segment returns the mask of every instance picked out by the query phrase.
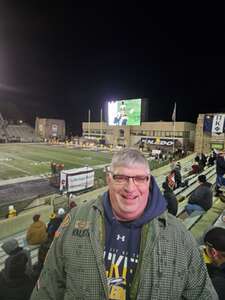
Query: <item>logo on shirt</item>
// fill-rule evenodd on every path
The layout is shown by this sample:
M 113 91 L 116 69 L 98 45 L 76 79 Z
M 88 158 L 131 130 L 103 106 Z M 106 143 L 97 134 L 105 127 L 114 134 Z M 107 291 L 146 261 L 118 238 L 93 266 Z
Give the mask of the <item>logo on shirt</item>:
M 122 235 L 122 236 L 119 234 L 118 234 L 116 239 L 118 240 L 122 240 L 120 241 L 125 242 L 125 235 Z

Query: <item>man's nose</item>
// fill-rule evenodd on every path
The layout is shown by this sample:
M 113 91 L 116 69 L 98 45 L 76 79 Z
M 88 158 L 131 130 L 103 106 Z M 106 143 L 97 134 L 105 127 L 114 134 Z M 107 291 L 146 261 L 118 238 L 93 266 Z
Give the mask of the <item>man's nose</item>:
M 136 186 L 134 182 L 133 178 L 128 178 L 125 184 L 125 189 L 130 189 L 128 190 L 135 188 L 136 188 Z

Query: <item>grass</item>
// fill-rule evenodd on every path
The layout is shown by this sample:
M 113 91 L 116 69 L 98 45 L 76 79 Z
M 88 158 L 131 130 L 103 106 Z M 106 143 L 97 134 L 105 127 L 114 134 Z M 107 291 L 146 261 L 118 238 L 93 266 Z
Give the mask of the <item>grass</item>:
M 64 169 L 69 169 L 83 167 L 87 165 L 93 167 L 99 165 L 109 164 L 111 162 L 112 154 L 111 152 L 94 151 L 74 148 L 63 145 L 28 144 L 21 144 L 0 144 L 0 180 L 4 180 L 9 179 L 27 176 L 49 174 L 51 170 L 50 166 L 51 162 L 61 163 L 64 164 Z M 160 163 L 154 160 L 150 162 L 151 170 L 160 167 L 168 162 Z M 105 176 L 102 170 L 95 170 L 96 176 L 104 181 Z
M 34 144 L 0 144 L 0 180 L 2 180 L 20 177 L 32 175 L 37 175 L 46 174 L 51 172 L 50 165 L 51 161 L 58 163 L 63 163 L 66 169 L 77 168 L 82 167 L 87 165 L 92 166 L 106 164 L 110 163 L 112 154 L 110 153 L 105 153 L 94 151 L 88 151 L 52 145 Z

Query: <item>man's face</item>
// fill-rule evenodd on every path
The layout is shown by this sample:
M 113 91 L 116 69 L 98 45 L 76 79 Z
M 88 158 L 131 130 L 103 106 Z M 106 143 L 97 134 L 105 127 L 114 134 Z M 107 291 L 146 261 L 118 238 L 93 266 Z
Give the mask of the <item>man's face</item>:
M 111 205 L 115 215 L 119 220 L 130 221 L 136 219 L 141 216 L 147 204 L 149 193 L 149 184 L 150 180 L 149 171 L 145 166 L 141 165 L 135 165 L 131 167 L 118 167 L 114 169 L 113 173 L 109 173 L 107 176 L 107 181 L 109 188 L 109 193 Z M 122 180 L 112 179 L 117 175 L 136 176 L 137 180 L 130 178 L 126 180 Z M 142 178 L 141 177 L 146 179 L 144 180 L 138 180 Z

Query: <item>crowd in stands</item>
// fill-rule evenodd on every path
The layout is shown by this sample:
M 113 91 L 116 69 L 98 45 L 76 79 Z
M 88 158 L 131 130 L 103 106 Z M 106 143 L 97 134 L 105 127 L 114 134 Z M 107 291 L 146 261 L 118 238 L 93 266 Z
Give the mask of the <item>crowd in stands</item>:
M 188 200 L 188 203 L 185 209 L 189 216 L 192 212 L 196 211 L 200 212 L 204 212 L 210 209 L 212 206 L 213 195 L 212 190 L 212 184 L 208 182 L 207 181 L 206 176 L 202 174 L 198 176 L 198 181 L 199 185 L 191 194 Z
M 191 167 L 193 169 L 188 172 L 188 177 L 195 174 L 199 174 L 198 179 L 199 186 L 192 192 L 188 200 L 188 204 L 186 205 L 185 209 L 188 215 L 195 211 L 201 212 L 205 212 L 212 207 L 213 197 L 212 185 L 207 180 L 205 175 L 201 174 L 205 169 L 206 167 L 210 167 L 216 164 L 216 173 L 217 177 L 215 190 L 216 192 L 215 196 L 219 196 L 222 201 L 225 202 L 225 197 L 223 194 L 223 190 L 221 190 L 225 188 L 225 180 L 224 176 L 225 172 L 225 152 L 218 152 L 214 150 L 209 156 L 204 155 L 203 153 L 197 154 Z M 188 187 L 188 179 L 184 180 L 182 179 L 181 170 L 181 166 L 180 162 L 175 160 L 176 159 L 171 159 L 170 164 L 170 172 L 163 183 L 162 186 L 164 192 L 164 196 L 167 201 L 167 207 L 169 212 L 175 215 L 177 214 L 177 200 L 175 194 L 173 193 L 177 188 L 184 187 Z
M 25 244 L 31 246 L 38 245 L 38 258 L 36 263 L 32 265 L 31 257 L 29 251 L 22 247 L 20 247 L 18 242 L 15 238 L 10 238 L 2 244 L 2 248 L 8 256 L 4 263 L 4 268 L 0 273 L 0 300 L 28 300 L 43 267 L 46 256 L 54 237 L 56 231 L 57 231 L 65 216 L 66 212 L 63 208 L 58 208 L 57 214 L 53 213 L 49 216 L 49 221 L 47 225 L 41 220 L 39 214 L 35 214 L 33 217 L 33 222 L 30 226 L 27 231 Z M 69 210 L 76 206 L 76 202 L 72 201 L 70 203 Z

